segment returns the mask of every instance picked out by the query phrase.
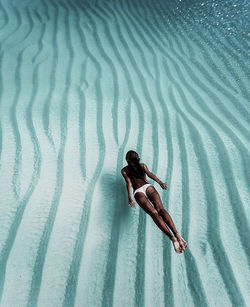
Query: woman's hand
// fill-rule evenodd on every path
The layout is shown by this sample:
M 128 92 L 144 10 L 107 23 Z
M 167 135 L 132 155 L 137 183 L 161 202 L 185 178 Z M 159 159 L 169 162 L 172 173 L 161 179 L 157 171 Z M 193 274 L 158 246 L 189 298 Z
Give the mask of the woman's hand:
M 166 183 L 162 183 L 161 181 L 160 185 L 162 189 L 166 190 L 168 187 Z
M 135 208 L 136 205 L 134 200 L 132 198 L 130 199 L 129 200 L 129 205 L 134 208 Z

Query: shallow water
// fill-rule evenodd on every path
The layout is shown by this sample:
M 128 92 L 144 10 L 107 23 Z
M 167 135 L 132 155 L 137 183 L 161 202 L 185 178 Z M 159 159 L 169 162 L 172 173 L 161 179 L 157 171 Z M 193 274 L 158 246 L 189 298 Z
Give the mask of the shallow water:
M 149 1 L 73 1 L 38 0 L 34 1 L 0 0 L 0 100 L 1 112 L 0 135 L 0 307 L 45 306 L 103 306 L 250 306 L 250 219 L 250 173 L 249 134 L 250 130 L 249 85 L 249 34 L 249 1 Z M 170 187 L 167 191 L 158 190 L 179 231 L 188 242 L 188 250 L 180 256 L 175 253 L 168 239 L 138 206 L 134 209 L 128 207 L 126 189 L 119 170 L 125 165 L 124 155 L 131 149 L 138 151 L 143 162 Z

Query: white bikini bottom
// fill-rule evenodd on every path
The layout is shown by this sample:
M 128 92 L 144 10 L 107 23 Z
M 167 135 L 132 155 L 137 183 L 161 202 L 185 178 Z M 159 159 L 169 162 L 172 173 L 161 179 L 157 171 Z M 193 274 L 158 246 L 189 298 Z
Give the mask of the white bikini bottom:
M 143 194 L 147 197 L 146 193 L 146 189 L 150 186 L 152 186 L 152 184 L 144 184 L 144 185 L 134 191 L 134 195 L 139 192 L 145 193 Z

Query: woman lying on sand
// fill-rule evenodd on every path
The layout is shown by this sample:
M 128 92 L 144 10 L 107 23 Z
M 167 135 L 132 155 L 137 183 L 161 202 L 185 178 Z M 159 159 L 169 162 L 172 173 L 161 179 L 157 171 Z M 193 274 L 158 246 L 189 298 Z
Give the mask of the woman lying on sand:
M 126 160 L 128 165 L 123 168 L 121 172 L 126 182 L 127 186 L 129 200 L 129 204 L 133 207 L 135 207 L 135 203 L 132 198 L 131 193 L 131 186 L 134 190 L 134 196 L 137 202 L 144 211 L 150 215 L 156 224 L 169 238 L 173 243 L 174 248 L 177 253 L 182 253 L 182 251 L 186 249 L 187 245 L 186 241 L 185 241 L 177 231 L 173 221 L 171 217 L 167 211 L 163 207 L 161 199 L 156 189 L 152 185 L 148 183 L 146 179 L 146 175 L 158 183 L 163 189 L 167 189 L 167 185 L 163 183 L 152 173 L 148 170 L 147 166 L 143 163 L 139 163 L 140 159 L 138 154 L 133 150 L 127 152 L 126 156 Z M 153 205 L 152 207 L 151 202 Z M 170 232 L 169 227 L 171 230 Z

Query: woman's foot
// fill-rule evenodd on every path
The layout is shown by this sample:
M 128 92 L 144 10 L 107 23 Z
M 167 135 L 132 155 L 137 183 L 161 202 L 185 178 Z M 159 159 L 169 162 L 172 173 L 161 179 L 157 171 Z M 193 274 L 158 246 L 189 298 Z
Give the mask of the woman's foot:
M 171 238 L 175 251 L 178 253 L 182 253 L 182 249 L 178 241 L 174 236 L 172 239 Z
M 176 233 L 175 236 L 177 239 L 182 250 L 185 250 L 187 247 L 187 243 L 186 242 L 179 233 Z

